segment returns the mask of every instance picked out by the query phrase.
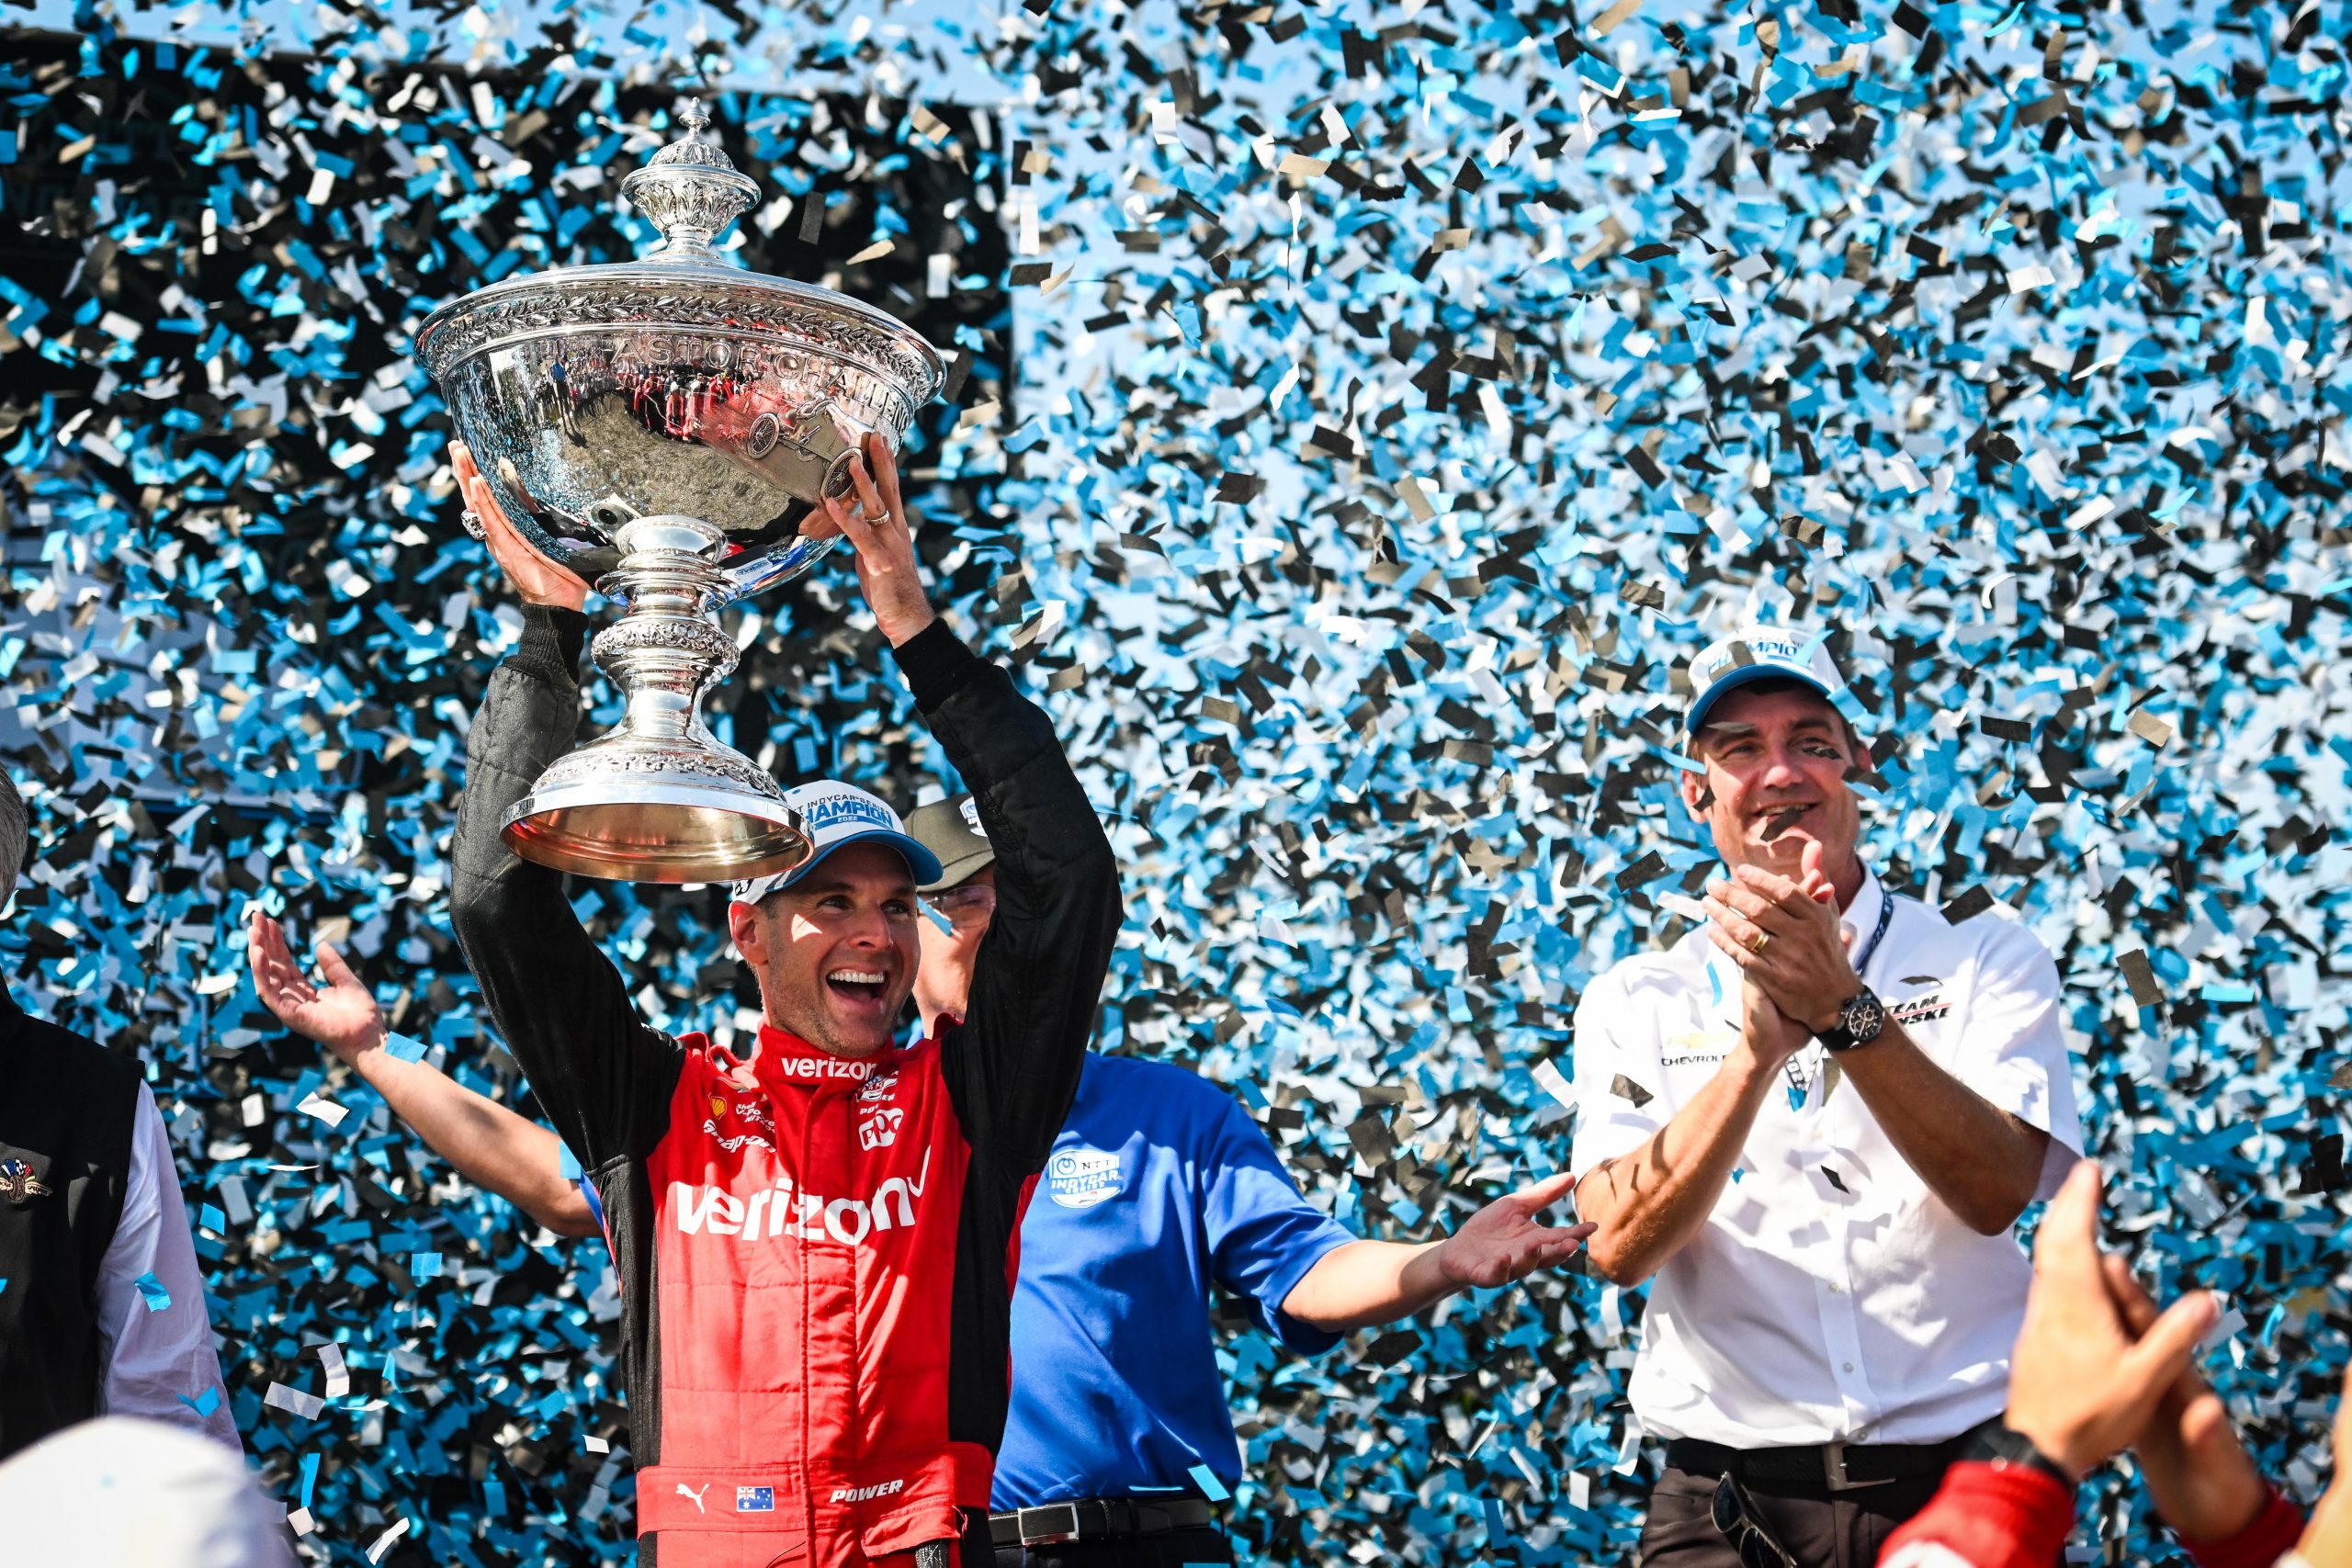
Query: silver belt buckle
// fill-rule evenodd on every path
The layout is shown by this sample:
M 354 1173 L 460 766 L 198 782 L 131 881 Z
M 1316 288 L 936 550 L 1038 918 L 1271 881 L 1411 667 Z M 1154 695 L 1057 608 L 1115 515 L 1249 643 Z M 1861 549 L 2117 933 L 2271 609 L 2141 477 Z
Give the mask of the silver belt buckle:
M 1079 1518 L 1075 1504 L 1064 1503 L 1019 1509 L 1015 1517 L 1020 1543 L 1024 1546 L 1066 1543 L 1080 1540 Z M 1038 1520 L 1033 1527 L 1033 1517 Z
M 1826 1483 L 1832 1493 L 1865 1488 L 1892 1483 L 1895 1477 L 1883 1477 L 1875 1480 L 1860 1481 L 1850 1479 L 1846 1472 L 1845 1454 L 1847 1444 L 1843 1439 L 1834 1439 L 1824 1445 L 1824 1464 Z

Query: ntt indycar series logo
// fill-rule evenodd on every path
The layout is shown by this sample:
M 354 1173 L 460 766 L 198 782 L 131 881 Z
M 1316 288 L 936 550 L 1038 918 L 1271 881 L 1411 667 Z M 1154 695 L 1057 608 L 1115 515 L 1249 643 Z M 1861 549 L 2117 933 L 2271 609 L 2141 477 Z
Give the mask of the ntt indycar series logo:
M 788 1178 L 745 1196 L 707 1184 L 698 1187 L 673 1180 L 669 1188 L 669 1205 L 678 1229 L 686 1235 L 732 1235 L 744 1244 L 781 1237 L 830 1239 L 852 1246 L 864 1245 L 872 1235 L 913 1225 L 916 1207 L 927 1183 L 928 1148 L 916 1178 L 894 1177 L 883 1182 L 866 1198 L 832 1198 L 797 1190 Z
M 1067 1208 L 1082 1209 L 1093 1207 L 1117 1196 L 1123 1188 L 1120 1156 L 1082 1145 L 1054 1150 L 1045 1172 L 1048 1194 L 1054 1202 Z

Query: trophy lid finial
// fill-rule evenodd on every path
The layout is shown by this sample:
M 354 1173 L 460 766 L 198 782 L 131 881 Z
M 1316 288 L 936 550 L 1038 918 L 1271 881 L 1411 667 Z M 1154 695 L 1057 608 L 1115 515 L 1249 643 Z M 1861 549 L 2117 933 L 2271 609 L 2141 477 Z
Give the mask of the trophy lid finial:
M 623 179 L 623 194 L 657 227 L 663 238 L 645 259 L 711 259 L 710 242 L 759 199 L 760 186 L 735 168 L 723 149 L 703 138 L 710 118 L 700 98 L 687 98 L 676 112 L 684 134 L 657 150 L 645 166 Z

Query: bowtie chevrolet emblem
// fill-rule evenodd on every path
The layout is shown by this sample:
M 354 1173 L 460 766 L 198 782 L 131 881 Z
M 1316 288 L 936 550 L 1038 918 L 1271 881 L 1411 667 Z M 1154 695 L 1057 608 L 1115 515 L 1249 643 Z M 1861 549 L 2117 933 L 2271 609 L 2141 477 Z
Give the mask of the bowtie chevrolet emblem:
M 40 1180 L 28 1162 L 13 1158 L 0 1163 L 0 1195 L 15 1205 L 20 1205 L 29 1199 L 51 1195 L 53 1190 Z

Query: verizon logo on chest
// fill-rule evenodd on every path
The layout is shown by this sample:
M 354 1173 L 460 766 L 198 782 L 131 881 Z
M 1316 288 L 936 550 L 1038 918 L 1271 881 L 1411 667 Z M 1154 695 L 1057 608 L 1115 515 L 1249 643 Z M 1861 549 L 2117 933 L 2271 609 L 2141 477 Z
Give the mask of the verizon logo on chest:
M 926 1186 L 931 1151 L 926 1146 L 920 1169 L 912 1178 L 892 1177 L 881 1182 L 865 1198 L 831 1198 L 799 1190 L 789 1176 L 779 1178 L 773 1186 L 741 1194 L 715 1185 L 671 1181 L 667 1203 L 677 1229 L 686 1235 L 732 1235 L 744 1244 L 780 1237 L 829 1238 L 854 1246 L 865 1243 L 870 1235 L 913 1225 L 916 1211 Z

